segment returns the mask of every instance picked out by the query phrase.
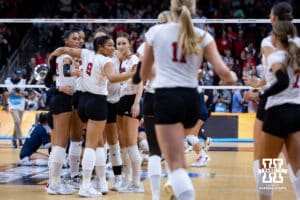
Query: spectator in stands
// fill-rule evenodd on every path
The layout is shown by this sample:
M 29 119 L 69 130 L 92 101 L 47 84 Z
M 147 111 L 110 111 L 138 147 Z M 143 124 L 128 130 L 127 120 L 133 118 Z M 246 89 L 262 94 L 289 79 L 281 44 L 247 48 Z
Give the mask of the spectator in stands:
M 231 104 L 231 93 L 230 91 L 225 89 L 226 90 L 215 90 L 214 95 L 215 112 L 230 112 Z
M 38 116 L 38 123 L 32 125 L 24 144 L 20 152 L 20 164 L 23 165 L 32 165 L 47 166 L 48 164 L 48 160 L 49 156 L 45 153 L 37 152 L 38 148 L 43 148 L 47 149 L 51 147 L 50 138 L 51 129 L 50 128 L 47 123 L 47 114 L 45 113 L 40 113 Z
M 234 113 L 242 113 L 243 111 L 243 107 L 244 101 L 241 89 L 234 89 L 233 92 L 232 103 L 232 107 L 231 112 Z M 241 85 L 240 83 L 239 85 Z
M 213 81 L 214 73 L 213 71 L 209 66 L 207 61 L 206 61 L 202 63 L 202 69 L 203 77 L 204 85 L 212 85 Z
M 225 51 L 226 50 L 231 48 L 231 43 L 229 39 L 227 38 L 227 34 L 225 30 L 223 30 L 222 33 L 221 37 L 217 38 L 216 41 L 217 46 L 219 51 L 221 54 L 222 55 L 224 55 Z
M 28 82 L 32 79 L 33 79 L 33 75 L 34 69 L 35 68 L 37 64 L 36 59 L 33 55 L 30 59 L 29 63 L 27 64 L 25 68 L 25 72 L 23 76 L 24 79 L 25 77 L 27 83 Z
M 13 135 L 12 144 L 14 148 L 17 148 L 17 139 L 19 142 L 20 147 L 23 143 L 22 142 L 21 135 L 22 137 L 21 125 L 23 114 L 23 113 L 25 106 L 25 96 L 27 96 L 27 92 L 22 87 L 18 87 L 18 85 L 22 85 L 26 84 L 26 83 L 25 79 L 22 79 L 22 71 L 20 68 L 16 68 L 12 77 L 8 77 L 5 81 L 5 85 L 10 85 L 5 88 L 4 99 L 9 110 L 12 115 L 14 122 L 14 130 Z
M 242 30 L 241 29 L 238 33 L 238 37 L 233 43 L 233 48 L 234 52 L 233 56 L 236 58 L 240 58 L 241 54 L 245 47 L 244 36 L 244 31 Z
M 256 57 L 256 50 L 253 43 L 251 42 L 242 50 L 244 51 L 242 51 L 240 56 L 242 61 L 244 61 L 248 59 L 248 58 L 249 53 L 252 57 L 250 57 L 254 60 Z

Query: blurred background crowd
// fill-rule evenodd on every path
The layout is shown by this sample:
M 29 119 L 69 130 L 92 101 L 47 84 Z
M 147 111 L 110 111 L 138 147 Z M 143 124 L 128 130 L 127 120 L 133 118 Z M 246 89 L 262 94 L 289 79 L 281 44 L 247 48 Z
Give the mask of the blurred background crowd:
M 66 24 L 62 23 L 44 24 L 17 24 L 0 22 L 0 83 L 4 83 L 5 79 L 21 68 L 22 76 L 28 84 L 41 84 L 34 79 L 34 70 L 37 65 L 45 64 L 49 53 L 62 44 L 62 35 L 65 30 L 76 28 L 85 31 L 85 48 L 93 49 L 93 32 L 101 30 L 115 37 L 121 32 L 126 32 L 130 35 L 134 52 L 144 40 L 144 34 L 152 24 Z M 169 1 L 149 0 L 124 0 L 120 1 L 114 0 L 55 0 L 51 1 L 27 0 L 0 0 L 0 18 L 79 18 L 96 19 L 100 18 L 111 19 L 120 18 L 137 19 L 142 18 L 155 19 L 160 11 L 169 9 Z M 243 85 L 242 75 L 251 75 L 260 78 L 264 75 L 261 64 L 260 41 L 270 33 L 270 25 L 252 23 L 250 24 L 196 24 L 201 28 L 205 29 L 213 35 L 225 62 L 231 70 L 236 72 L 239 78 L 238 85 Z M 205 19 L 223 19 L 227 18 L 252 19 L 268 18 L 271 6 L 278 1 L 268 0 L 264 1 L 256 0 L 197 0 L 197 12 L 194 18 Z M 241 90 L 205 90 L 208 97 L 207 105 L 211 111 L 222 112 L 256 112 L 256 103 L 243 101 Z M 27 110 L 48 109 L 47 90 L 32 90 L 27 97 L 27 105 L 34 103 L 34 106 L 25 106 Z M 215 74 L 210 63 L 204 61 L 199 72 L 199 77 L 204 85 L 218 85 L 219 79 Z M 294 8 L 294 18 L 300 15 L 297 1 L 289 0 Z

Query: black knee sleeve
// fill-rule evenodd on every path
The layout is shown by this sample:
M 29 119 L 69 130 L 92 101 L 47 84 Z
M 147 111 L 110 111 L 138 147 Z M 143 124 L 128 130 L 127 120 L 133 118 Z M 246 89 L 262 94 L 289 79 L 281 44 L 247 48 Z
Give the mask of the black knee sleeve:
M 144 122 L 147 138 L 149 146 L 150 156 L 154 155 L 161 156 L 161 152 L 160 149 L 156 135 L 155 129 L 154 124 L 155 126 L 155 121 L 153 116 L 144 116 Z

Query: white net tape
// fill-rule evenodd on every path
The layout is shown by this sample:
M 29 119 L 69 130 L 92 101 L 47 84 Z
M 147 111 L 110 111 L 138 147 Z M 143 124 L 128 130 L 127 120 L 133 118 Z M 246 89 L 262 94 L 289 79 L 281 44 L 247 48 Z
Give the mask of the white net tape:
M 101 23 L 105 24 L 110 23 L 156 23 L 158 19 L 63 19 L 37 18 L 31 19 L 33 18 L 26 18 L 10 19 L 6 19 L 0 18 L 0 23 Z M 195 23 L 245 23 L 270 23 L 270 19 L 193 19 L 194 24 Z M 293 23 L 300 23 L 300 19 L 295 19 L 294 18 Z

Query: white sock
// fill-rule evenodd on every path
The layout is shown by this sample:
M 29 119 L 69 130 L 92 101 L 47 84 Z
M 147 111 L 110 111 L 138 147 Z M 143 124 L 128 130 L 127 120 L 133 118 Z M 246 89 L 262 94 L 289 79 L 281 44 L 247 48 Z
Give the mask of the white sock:
M 124 178 L 129 181 L 131 181 L 132 173 L 131 163 L 128 153 L 128 148 L 123 148 L 121 151 L 121 153 L 123 165 Z
M 293 183 L 296 178 L 296 177 L 290 164 L 287 165 L 289 176 L 291 183 Z
M 149 157 L 148 166 L 148 173 L 150 180 L 152 196 L 156 198 L 151 198 L 154 199 L 159 199 L 160 195 L 160 186 L 162 169 L 161 166 L 161 159 L 159 156 L 155 155 Z
M 49 183 L 52 184 L 56 184 L 60 183 L 60 178 L 62 166 L 65 158 L 65 148 L 58 146 L 54 146 L 52 149 L 50 156 L 51 158 L 51 163 L 49 163 Z
M 102 183 L 106 181 L 105 166 L 105 159 L 106 161 L 105 154 L 105 149 L 103 148 L 98 147 L 97 149 L 96 147 L 96 162 L 95 164 L 96 174 L 99 179 L 100 182 Z
M 273 187 L 272 183 L 268 183 L 264 182 L 264 177 L 263 179 L 264 173 L 258 173 L 257 178 L 257 183 L 258 199 L 261 200 L 270 200 L 272 199 L 273 191 Z M 266 171 L 265 173 L 267 173 Z
M 171 182 L 175 196 L 178 200 L 193 200 L 195 199 L 195 195 L 194 188 L 186 170 L 182 168 L 180 168 L 171 172 Z
M 47 166 L 48 162 L 48 160 L 40 159 L 36 159 L 35 161 L 35 165 L 40 166 Z
M 299 169 L 296 174 L 295 178 L 292 183 L 294 190 L 296 194 L 297 200 L 300 200 L 300 169 Z
M 88 188 L 90 186 L 92 171 L 95 165 L 96 158 L 96 154 L 94 149 L 86 147 L 84 151 L 82 162 L 82 173 L 83 171 L 82 184 L 83 188 Z
M 132 179 L 133 183 L 138 184 L 140 184 L 140 180 L 141 162 L 141 158 L 138 150 L 138 146 L 137 145 L 126 148 L 128 149 L 128 153 L 130 160 L 132 168 Z
M 69 154 L 69 161 L 71 177 L 75 177 L 75 176 L 79 175 L 79 171 L 80 159 L 82 149 L 81 144 L 81 142 L 71 141 L 70 145 Z

